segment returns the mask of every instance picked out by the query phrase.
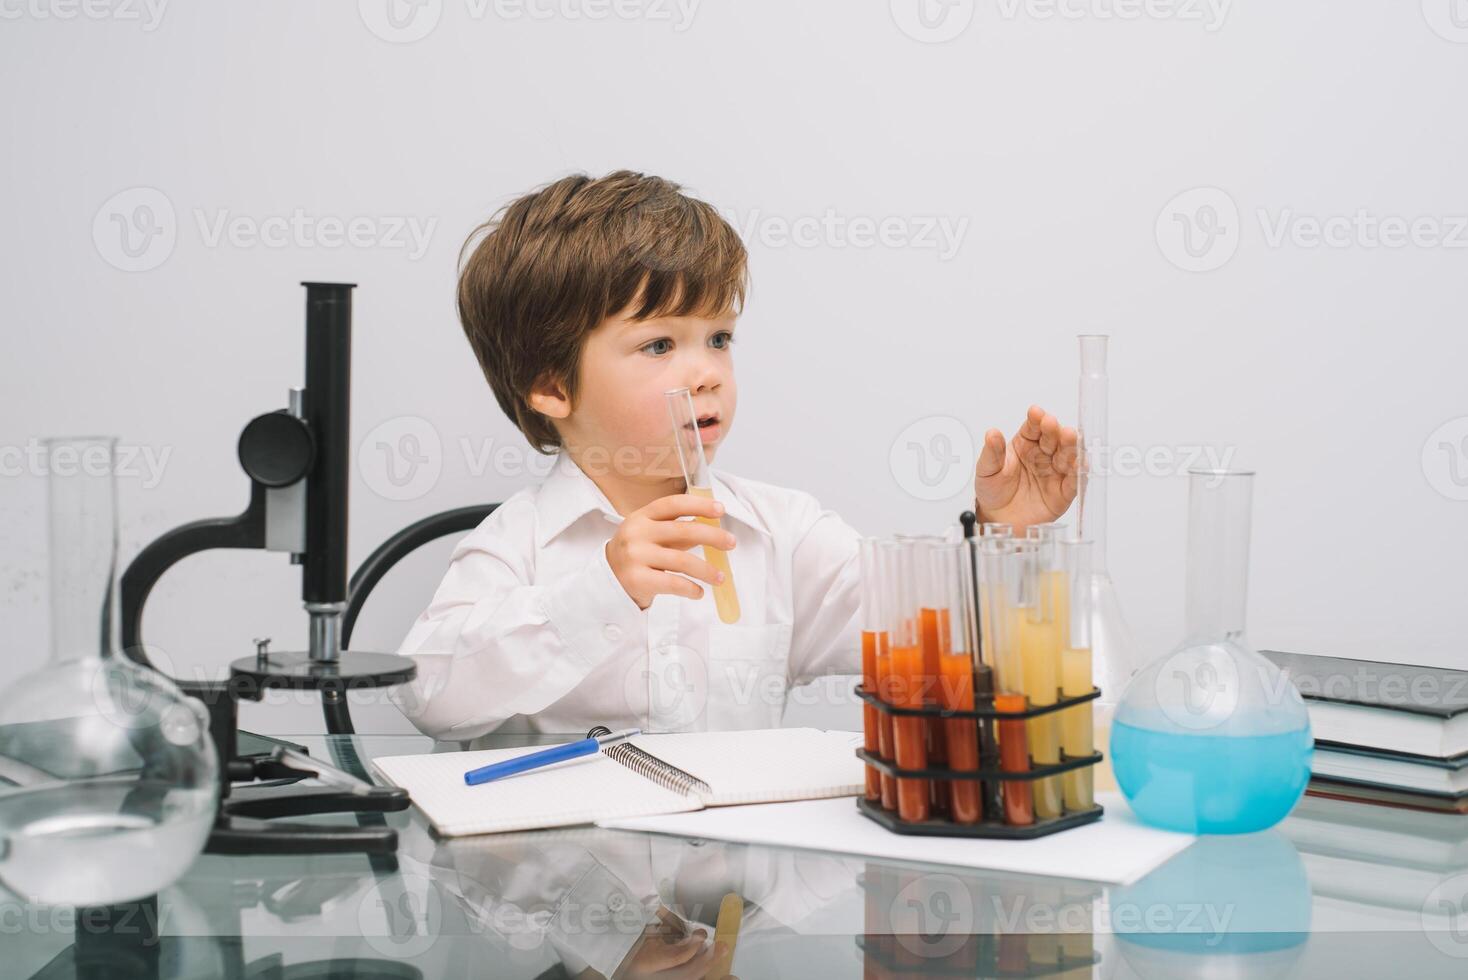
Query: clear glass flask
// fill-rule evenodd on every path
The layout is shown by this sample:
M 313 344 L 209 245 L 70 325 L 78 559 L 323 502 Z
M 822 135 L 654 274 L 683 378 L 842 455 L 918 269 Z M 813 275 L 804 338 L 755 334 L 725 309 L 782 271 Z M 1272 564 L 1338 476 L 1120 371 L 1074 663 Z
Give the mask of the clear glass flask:
M 97 906 L 140 899 L 157 893 L 180 877 L 203 849 L 216 816 L 219 788 L 217 761 L 203 704 L 182 694 L 170 680 L 119 655 L 116 592 L 117 547 L 115 438 L 47 439 L 49 534 L 51 658 L 45 667 L 16 681 L 0 695 L 0 882 L 27 902 Z
M 1111 732 L 1110 747 L 1116 779 L 1140 819 L 1157 826 L 1194 833 L 1246 833 L 1266 829 L 1281 820 L 1302 796 L 1309 778 L 1313 744 L 1307 710 L 1297 690 L 1277 667 L 1253 650 L 1244 636 L 1253 473 L 1202 469 L 1190 473 L 1190 517 L 1186 595 L 1187 629 L 1183 644 L 1137 673 L 1117 706 Z
M 1110 462 L 1110 447 L 1108 429 L 1109 387 L 1107 360 L 1109 339 L 1108 335 L 1079 335 L 1080 368 L 1078 413 L 1081 469 L 1078 490 L 1078 538 L 1093 542 L 1090 580 L 1091 650 L 1095 677 L 1101 692 L 1097 707 L 1103 721 L 1140 664 L 1132 634 L 1125 619 L 1107 566 L 1107 496 Z

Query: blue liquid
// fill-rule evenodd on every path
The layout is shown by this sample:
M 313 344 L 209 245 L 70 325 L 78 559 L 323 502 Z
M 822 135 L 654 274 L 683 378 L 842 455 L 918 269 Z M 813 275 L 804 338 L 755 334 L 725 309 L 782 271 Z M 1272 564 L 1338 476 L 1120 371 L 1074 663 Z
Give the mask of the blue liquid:
M 1226 834 L 1255 832 L 1270 827 L 1285 817 L 1302 795 L 1308 782 L 1313 743 L 1308 727 L 1287 733 L 1250 736 L 1165 733 L 1116 722 L 1112 727 L 1110 746 L 1114 773 L 1134 812 L 1145 822 L 1163 828 L 1193 833 Z

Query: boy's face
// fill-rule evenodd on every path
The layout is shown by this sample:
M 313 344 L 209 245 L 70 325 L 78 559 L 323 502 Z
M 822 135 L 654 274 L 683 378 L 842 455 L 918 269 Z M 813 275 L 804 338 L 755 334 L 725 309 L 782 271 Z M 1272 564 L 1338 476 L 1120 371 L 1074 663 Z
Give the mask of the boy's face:
M 737 317 L 731 313 L 721 317 L 668 317 L 637 321 L 620 315 L 609 318 L 588 335 L 579 366 L 579 391 L 574 408 L 556 422 L 565 444 L 593 466 L 607 468 L 620 476 L 658 482 L 682 477 L 677 457 L 669 452 L 673 444 L 672 425 L 664 392 L 685 386 L 690 390 L 695 414 L 701 420 L 711 415 L 717 420 L 699 430 L 710 464 L 732 425 L 737 403 L 731 346 Z

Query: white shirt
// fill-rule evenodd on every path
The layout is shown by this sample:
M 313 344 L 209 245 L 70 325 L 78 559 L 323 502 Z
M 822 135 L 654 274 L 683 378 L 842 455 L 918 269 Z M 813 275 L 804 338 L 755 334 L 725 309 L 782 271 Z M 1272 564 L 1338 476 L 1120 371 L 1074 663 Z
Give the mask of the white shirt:
M 525 730 L 559 733 L 583 732 L 594 724 L 656 732 L 778 727 L 788 689 L 822 675 L 860 673 L 858 533 L 809 494 L 712 471 L 714 496 L 726 506 L 723 525 L 738 541 L 728 554 L 742 615 L 734 625 L 719 622 L 708 583 L 700 600 L 658 594 L 646 611 L 639 609 L 612 572 L 604 549 L 622 518 L 575 461 L 563 453 L 540 486 L 520 490 L 457 544 L 436 595 L 408 632 L 398 652 L 417 661 L 418 679 L 393 690 L 392 698 L 422 732 L 439 739 L 472 740 L 518 716 Z

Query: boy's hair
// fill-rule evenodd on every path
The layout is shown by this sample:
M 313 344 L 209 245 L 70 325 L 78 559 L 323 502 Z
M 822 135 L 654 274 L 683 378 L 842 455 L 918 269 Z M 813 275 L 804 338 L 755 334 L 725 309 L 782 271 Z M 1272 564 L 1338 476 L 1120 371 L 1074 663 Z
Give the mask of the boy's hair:
M 484 232 L 460 270 L 457 306 L 464 332 L 501 407 L 538 451 L 551 454 L 562 442 L 550 419 L 532 409 L 527 398 L 537 383 L 559 381 L 575 404 L 580 357 L 588 334 L 608 318 L 626 311 L 636 321 L 663 316 L 720 316 L 741 310 L 747 284 L 746 251 L 735 230 L 708 204 L 683 195 L 676 183 L 630 171 L 617 171 L 595 180 L 583 174 L 566 177 L 512 202 L 469 236 L 464 251 Z

